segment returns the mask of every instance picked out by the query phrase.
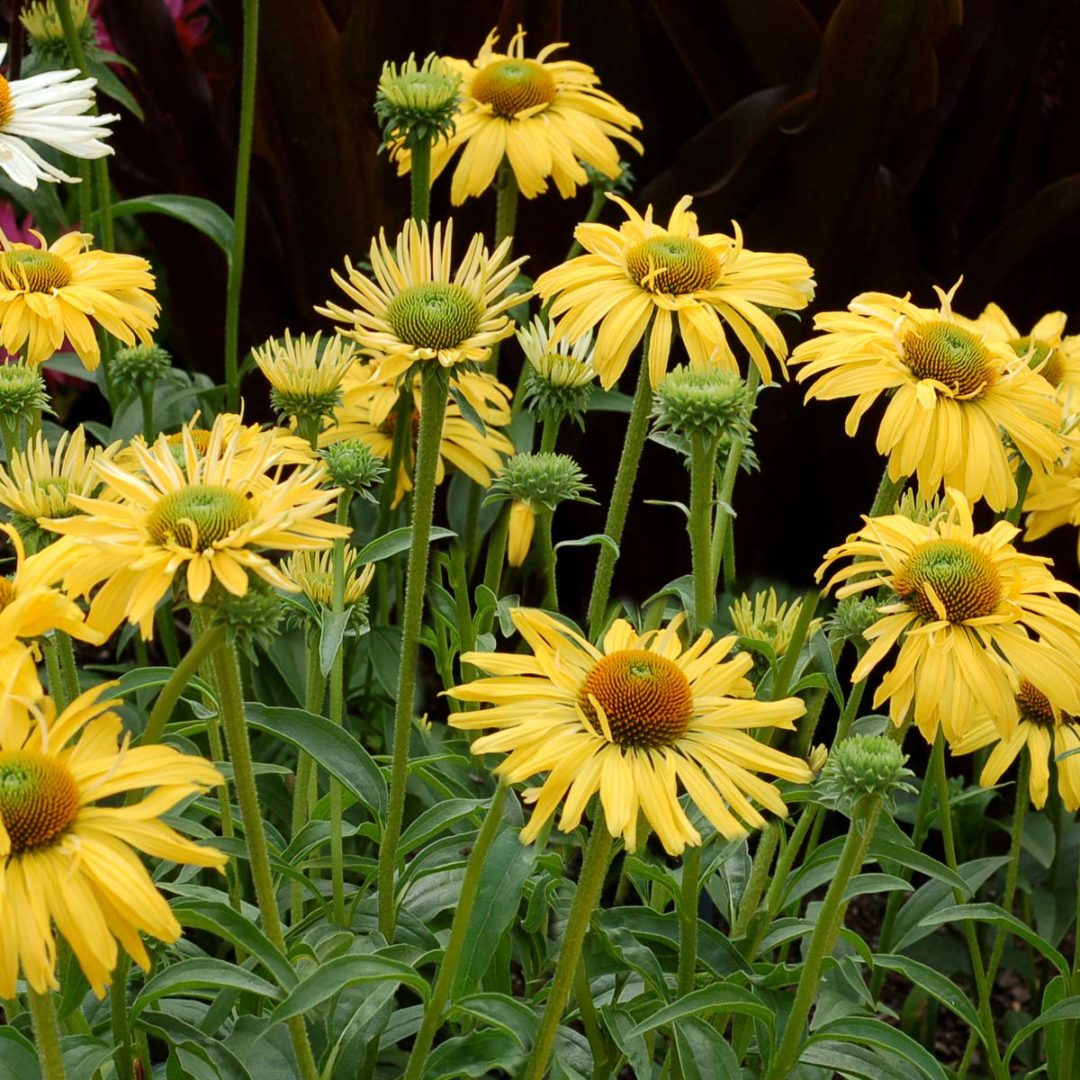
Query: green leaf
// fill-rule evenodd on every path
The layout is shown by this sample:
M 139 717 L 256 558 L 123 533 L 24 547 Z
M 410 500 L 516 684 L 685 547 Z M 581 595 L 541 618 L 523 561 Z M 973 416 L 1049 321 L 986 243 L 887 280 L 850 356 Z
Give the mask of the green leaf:
M 97 81 L 97 90 L 102 94 L 120 103 L 137 117 L 140 121 L 144 120 L 144 114 L 137 101 L 121 80 L 111 68 L 93 49 L 86 54 L 86 66 L 88 71 Z
M 591 534 L 584 537 L 572 540 L 564 540 L 554 544 L 554 550 L 559 550 L 565 547 L 578 547 L 598 544 L 608 548 L 617 558 L 619 554 L 619 546 L 614 539 L 606 534 Z
M 185 1049 L 195 1053 L 199 1058 L 210 1063 L 220 1080 L 251 1080 L 250 1074 L 239 1058 L 221 1043 L 187 1022 L 168 1013 L 147 1010 L 133 1020 L 137 1025 L 167 1044 L 174 1051 Z M 182 1080 L 189 1080 L 187 1071 L 180 1073 Z
M 144 985 L 133 1001 L 131 1011 L 133 1017 L 161 998 L 172 995 L 182 995 L 189 991 L 230 988 L 247 992 L 259 997 L 276 999 L 281 996 L 279 988 L 243 968 L 225 961 L 208 957 L 198 957 L 181 961 L 153 975 Z
M 277 949 L 256 925 L 226 904 L 199 899 L 181 899 L 172 905 L 174 914 L 183 926 L 203 929 L 256 957 L 283 990 L 288 991 L 297 984 L 297 976 L 287 957 Z
M 1080 996 L 1072 996 L 1064 999 L 1043 1012 L 1035 1019 L 1019 1030 L 1009 1042 L 1004 1058 L 1004 1065 L 1007 1067 L 1014 1053 L 1024 1042 L 1039 1030 L 1050 1025 L 1065 1021 L 1080 1020 Z
M 627 1037 L 633 1037 L 691 1016 L 695 1016 L 707 1010 L 716 1009 L 747 1015 L 763 1022 L 772 1029 L 776 1023 L 774 1010 L 745 988 L 731 983 L 719 983 L 690 993 L 658 1010 L 645 1020 L 641 1021 L 627 1033 Z
M 187 223 L 216 243 L 226 255 L 230 258 L 233 242 L 234 228 L 232 218 L 216 203 L 200 197 L 174 194 L 163 194 L 119 201 L 113 204 L 113 217 L 118 217 L 148 213 L 161 213 Z
M 472 992 L 478 985 L 494 959 L 497 943 L 516 917 L 519 909 L 522 891 L 536 860 L 536 846 L 521 844 L 519 837 L 519 829 L 504 823 L 492 844 L 484 863 L 460 956 L 455 970 L 451 993 L 452 1001 Z
M 404 856 L 449 828 L 450 826 L 487 806 L 487 800 L 467 799 L 445 799 L 428 808 L 409 824 L 401 835 L 397 849 L 400 856 Z
M 973 890 L 965 879 L 942 863 L 918 850 L 887 839 L 875 839 L 870 846 L 869 858 L 875 858 L 880 862 L 884 860 L 898 863 L 907 868 L 946 883 L 952 888 L 960 889 L 965 896 L 972 896 Z
M 807 1042 L 811 1046 L 819 1042 L 834 1040 L 881 1048 L 896 1054 L 916 1067 L 928 1080 L 949 1080 L 942 1067 L 929 1052 L 911 1037 L 883 1022 L 875 1019 L 856 1017 L 847 1017 L 827 1023 L 815 1031 Z
M 486 436 L 487 428 L 482 418 L 465 395 L 455 385 L 451 384 L 450 389 L 450 396 L 461 412 L 463 417 L 482 437 Z
M 1057 969 L 1060 975 L 1067 976 L 1071 969 L 1064 956 L 1025 923 L 996 904 L 979 903 L 953 906 L 933 912 L 925 917 L 920 924 L 924 927 L 942 925 L 950 922 L 968 920 L 984 921 L 1013 933 L 1041 952 Z
M 484 1078 L 503 1072 L 514 1075 L 524 1056 L 515 1038 L 501 1029 L 480 1029 L 447 1040 L 436 1047 L 428 1056 L 422 1076 L 424 1080 L 459 1080 L 463 1077 Z
M 878 1048 L 870 1049 L 851 1044 L 825 1041 L 804 1047 L 799 1058 L 801 1063 L 820 1067 L 829 1070 L 829 1075 L 838 1074 L 846 1080 L 910 1080 L 910 1066 L 904 1061 Z
M 319 644 L 319 663 L 321 672 L 324 677 L 328 676 L 338 652 L 341 648 L 345 633 L 352 615 L 351 611 L 347 609 L 340 612 L 327 611 L 322 623 Z
M 119 677 L 116 695 L 123 697 L 129 697 L 141 691 L 163 686 L 173 673 L 174 668 L 162 667 L 133 668 L 126 671 Z M 195 697 L 204 694 L 213 698 L 212 690 L 207 683 L 193 675 L 184 692 L 183 696 Z
M 453 1004 L 453 1013 L 461 1013 L 482 1020 L 511 1034 L 518 1042 L 523 1050 L 528 1050 L 534 1041 L 539 1019 L 535 1011 L 519 999 L 496 993 L 479 993 L 464 997 Z
M 1062 1052 L 1064 1025 L 1051 1027 L 1045 1034 L 1045 1048 L 1049 1078 L 1061 1075 L 1060 1059 Z M 1066 998 L 1070 989 L 1069 980 L 1061 976 L 1057 976 L 1047 984 L 1043 996 L 1039 1015 L 1043 1015 Z
M 32 1042 L 10 1025 L 0 1026 L 0 1080 L 40 1080 L 41 1072 L 36 1050 Z
M 246 702 L 245 717 L 250 725 L 279 737 L 311 755 L 317 762 L 339 781 L 365 806 L 380 820 L 386 812 L 388 798 L 385 780 L 381 771 L 369 754 L 351 734 L 326 718 L 297 708 L 265 706 L 257 702 Z
M 282 1022 L 306 1012 L 322 1003 L 346 987 L 388 981 L 409 986 L 426 1002 L 429 992 L 428 983 L 413 967 L 389 958 L 375 955 L 350 954 L 338 957 L 320 965 L 313 973 L 301 981 L 275 1009 L 270 1018 L 272 1023 Z
M 718 1031 L 703 1019 L 693 1016 L 685 1016 L 674 1024 L 674 1034 L 683 1080 L 739 1080 L 742 1074 L 736 1054 Z
M 661 913 L 645 907 L 623 906 L 600 911 L 596 917 L 604 927 L 621 926 L 640 939 L 658 941 L 677 951 L 680 934 L 678 917 L 675 912 Z M 717 976 L 723 977 L 738 971 L 749 971 L 750 967 L 745 958 L 726 936 L 707 923 L 700 922 L 698 950 L 700 961 Z
M 391 531 L 373 540 L 362 548 L 356 557 L 355 564 L 360 565 L 384 560 L 409 549 L 412 535 L 411 527 L 402 527 Z M 442 539 L 454 539 L 458 534 L 444 527 L 432 526 L 430 536 L 430 542 Z
M 92 1077 L 105 1063 L 111 1059 L 115 1049 L 112 1044 L 88 1035 L 73 1035 L 61 1038 L 61 1049 L 66 1073 L 68 1077 L 75 1078 Z
M 977 1012 L 963 991 L 947 977 L 935 969 L 919 961 L 897 954 L 878 954 L 873 957 L 874 966 L 901 974 L 949 1009 L 962 1020 L 983 1039 L 985 1038 Z

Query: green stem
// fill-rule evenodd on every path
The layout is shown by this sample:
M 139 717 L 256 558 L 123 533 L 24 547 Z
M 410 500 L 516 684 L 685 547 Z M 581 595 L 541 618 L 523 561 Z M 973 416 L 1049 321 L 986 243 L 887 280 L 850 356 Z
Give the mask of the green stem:
M 395 712 L 388 812 L 379 849 L 379 927 L 387 941 L 392 941 L 396 922 L 395 883 L 396 851 L 404 814 L 410 737 L 419 660 L 419 642 L 422 625 L 431 527 L 434 509 L 435 484 L 448 391 L 447 381 L 441 372 L 432 370 L 422 378 L 420 419 L 413 500 L 413 521 L 406 579 L 399 678 Z
M 794 1001 L 784 1031 L 783 1037 L 766 1075 L 768 1080 L 786 1080 L 792 1074 L 801 1050 L 806 1019 L 818 993 L 824 961 L 831 953 L 840 930 L 847 905 L 844 895 L 850 880 L 860 869 L 870 844 L 882 804 L 881 795 L 865 796 L 854 808 L 849 830 L 831 882 L 817 917 L 817 922 L 806 951 Z
M 731 506 L 734 489 L 743 453 L 750 437 L 748 432 L 744 435 L 733 435 L 730 441 L 728 457 L 721 480 L 716 507 L 712 541 L 711 562 L 714 594 L 718 586 L 718 580 L 727 542 L 727 535 L 731 528 L 731 515 L 726 508 Z M 748 426 L 756 401 L 760 379 L 760 375 L 755 365 L 750 363 L 746 378 L 747 394 L 749 405 L 747 418 Z
M 236 412 L 240 404 L 239 351 L 239 315 L 245 256 L 250 174 L 254 122 L 259 30 L 259 0 L 243 0 L 243 39 L 240 110 L 233 220 L 233 240 L 228 263 L 224 352 L 226 387 L 226 410 Z
M 142 385 L 139 389 L 143 418 L 143 437 L 148 444 L 152 445 L 156 436 L 154 425 L 154 387 L 152 383 L 148 385 Z
M 978 1011 L 983 1030 L 983 1041 L 987 1051 L 991 1075 L 999 1080 L 1007 1080 L 1008 1070 L 1004 1068 L 998 1047 L 990 997 L 990 989 L 975 928 L 971 920 L 964 920 L 963 924 L 978 996 Z M 939 726 L 929 767 L 933 774 L 937 790 L 939 815 L 947 866 L 956 874 L 958 868 L 949 799 L 948 782 L 944 765 L 945 742 L 943 729 Z M 956 887 L 953 891 L 954 902 L 961 906 L 966 900 L 962 890 Z
M 112 977 L 112 982 L 110 986 L 110 1021 L 112 1038 L 115 1050 L 113 1056 L 118 1080 L 134 1080 L 133 1047 L 128 1015 L 127 983 L 131 960 L 122 950 Z
M 1005 515 L 1005 520 L 1014 525 L 1019 523 L 1029 485 L 1032 477 L 1032 470 L 1026 461 L 1022 461 L 1017 471 L 1016 477 L 1017 497 L 1013 505 Z
M 400 391 L 394 411 L 394 425 L 387 473 L 383 479 L 376 519 L 374 536 L 382 536 L 389 530 L 390 520 L 398 483 L 399 474 L 412 428 L 412 419 L 414 408 L 414 396 L 411 388 L 407 387 Z M 385 561 L 377 565 L 378 585 L 376 592 L 378 599 L 378 622 L 383 625 L 389 621 L 391 586 L 391 566 Z
M 771 918 L 775 917 L 779 912 L 785 888 L 788 883 L 791 870 L 805 840 L 816 819 L 823 811 L 819 804 L 805 806 L 788 841 L 778 856 L 775 870 L 766 893 L 766 907 Z
M 496 192 L 495 247 L 508 237 L 512 237 L 515 232 L 519 194 L 517 180 L 508 158 L 504 157 L 497 174 L 495 184 Z
M 542 424 L 541 439 L 539 449 L 539 453 L 551 453 L 555 451 L 557 439 L 562 422 L 562 417 L 554 414 L 545 417 Z
M 702 845 L 695 845 L 688 849 L 683 858 L 681 889 L 678 907 L 680 930 L 677 975 L 677 996 L 682 997 L 693 991 L 697 960 L 697 953 L 701 864 L 702 860 Z
M 316 772 L 314 759 L 307 752 L 299 751 L 293 794 L 290 837 L 294 842 L 309 820 L 309 794 Z M 322 674 L 319 655 L 319 636 L 312 632 L 308 637 L 305 692 L 305 710 L 311 713 L 322 715 L 326 679 Z M 304 888 L 299 882 L 291 881 L 290 889 L 291 924 L 295 925 L 303 918 Z
M 448 940 L 431 994 L 404 1073 L 404 1080 L 419 1080 L 430 1049 L 441 1023 L 465 940 L 481 876 L 487 856 L 502 820 L 501 810 L 508 786 L 501 780 L 493 795 L 492 800 L 467 862 L 460 896 L 455 911 Z
M 199 668 L 224 640 L 225 630 L 223 626 L 213 625 L 198 636 L 189 651 L 174 670 L 162 689 L 151 711 L 147 724 L 139 741 L 141 745 L 152 745 L 160 742 L 166 725 L 180 696 Z
M 621 541 L 639 465 L 647 436 L 653 395 L 647 361 L 651 328 L 644 335 L 638 380 L 604 528 L 604 533 L 618 546 Z M 597 563 L 588 611 L 589 634 L 595 636 L 604 629 L 617 555 L 608 545 L 602 545 Z
M 181 661 L 176 631 L 173 593 L 170 591 L 156 613 L 155 622 L 169 666 L 174 667 L 178 666 Z
M 66 632 L 59 630 L 54 630 L 53 635 L 60 664 L 64 691 L 64 705 L 69 704 L 79 696 L 80 690 L 76 663 L 72 639 Z
M 500 596 L 501 583 L 508 539 L 509 523 L 509 504 L 506 504 L 500 512 L 493 525 L 488 538 L 487 551 L 483 584 L 494 593 L 496 597 Z M 486 627 L 481 629 L 483 633 L 492 625 L 488 620 Z
M 541 607 L 550 611 L 558 611 L 556 571 L 556 556 L 553 543 L 552 532 L 553 510 L 541 509 L 537 514 L 537 536 L 540 554 L 544 569 L 546 585 Z
M 64 703 L 64 683 L 54 638 L 46 637 L 43 641 L 43 651 L 46 664 L 48 687 L 50 694 L 57 703 L 60 712 Z
M 594 188 L 589 209 L 581 223 L 591 223 L 597 220 L 607 202 L 605 190 L 598 188 Z M 564 261 L 568 261 L 578 255 L 583 250 L 579 241 L 575 238 L 569 248 Z
M 344 885 L 343 824 L 343 791 L 341 782 L 331 776 L 330 783 L 330 837 L 333 913 L 335 922 L 342 926 L 346 924 Z M 345 715 L 344 670 L 345 638 L 343 637 L 332 662 L 329 687 L 330 720 L 340 727 L 344 727 Z M 336 618 L 344 613 L 345 576 L 344 554 L 345 538 L 335 540 L 332 555 L 333 579 L 332 612 Z M 339 497 L 336 514 L 336 523 L 340 525 L 348 524 L 350 493 L 346 488 Z
M 889 466 L 885 466 L 869 515 L 872 518 L 892 514 L 895 510 L 896 504 L 906 485 L 908 479 L 906 475 L 897 480 L 890 479 Z
M 792 680 L 800 651 L 819 601 L 820 594 L 816 589 L 811 589 L 803 596 L 798 619 L 786 651 L 779 665 L 770 696 L 772 701 L 776 701 L 786 697 Z
M 1062 1078 L 1073 1076 L 1075 1072 L 1076 1049 L 1080 1027 L 1080 1021 L 1070 1021 L 1065 1024 L 1062 1038 L 1061 1069 Z M 1076 886 L 1076 913 L 1074 925 L 1074 957 L 1071 975 L 1070 991 L 1072 995 L 1080 994 L 1080 864 L 1078 864 L 1078 876 Z
M 523 1074 L 523 1080 L 542 1080 L 547 1070 L 560 1024 L 570 993 L 592 914 L 599 900 L 613 843 L 602 809 L 598 807 L 566 926 L 555 972 L 532 1051 Z
M 760 908 L 760 901 L 769 877 L 769 872 L 774 854 L 778 847 L 782 829 L 780 822 L 775 820 L 769 822 L 760 837 L 745 890 L 741 899 L 735 924 L 730 935 L 735 939 L 744 936 L 753 916 Z
M 690 466 L 691 482 L 689 523 L 695 602 L 693 633 L 710 628 L 713 620 L 715 603 L 715 579 L 712 569 L 711 528 L 712 506 L 715 472 L 716 440 L 695 433 L 691 438 Z
M 60 1032 L 56 1011 L 54 998 L 49 991 L 40 994 L 29 987 L 27 994 L 39 1064 L 43 1080 L 65 1080 L 66 1076 L 62 1056 L 60 1042 Z
M 410 180 L 411 194 L 411 218 L 418 223 L 429 221 L 431 143 L 424 141 L 411 148 Z
M 574 974 L 574 994 L 593 1060 L 592 1080 L 608 1080 L 607 1060 L 608 1050 L 601 1023 L 593 998 L 584 956 L 581 956 Z
M 282 924 L 278 908 L 245 716 L 238 658 L 234 642 L 226 639 L 213 655 L 220 709 L 233 770 L 234 789 L 242 815 L 252 877 L 264 932 L 271 943 L 283 952 L 287 953 Z M 301 1074 L 305 1080 L 318 1080 L 318 1074 L 303 1018 L 295 1017 L 287 1023 Z

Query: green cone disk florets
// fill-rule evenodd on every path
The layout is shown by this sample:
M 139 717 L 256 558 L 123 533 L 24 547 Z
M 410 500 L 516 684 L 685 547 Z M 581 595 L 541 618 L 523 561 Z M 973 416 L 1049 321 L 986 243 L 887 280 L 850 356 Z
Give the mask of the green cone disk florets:
M 10 423 L 31 419 L 36 411 L 49 409 L 49 399 L 44 380 L 37 370 L 19 363 L 8 363 L 0 365 L 0 418 Z
M 321 451 L 332 486 L 344 488 L 369 500 L 374 498 L 369 490 L 381 482 L 387 471 L 386 465 L 366 443 L 354 438 L 330 444 Z
M 853 803 L 868 795 L 888 796 L 904 785 L 905 776 L 912 775 L 904 768 L 907 758 L 894 740 L 885 736 L 856 734 L 848 737 L 832 750 L 822 780 L 823 786 L 831 789 L 836 796 Z
M 656 427 L 684 436 L 698 435 L 710 439 L 744 435 L 750 430 L 748 418 L 752 402 L 748 387 L 737 373 L 717 368 L 675 367 L 657 388 L 653 411 Z
M 376 94 L 375 109 L 377 118 L 383 129 L 383 147 L 400 144 L 411 150 L 420 145 L 432 145 L 440 138 L 448 138 L 455 130 L 456 117 L 461 103 L 460 76 L 435 55 L 431 53 L 418 68 L 413 55 L 398 68 L 393 62 L 384 65 Z
M 560 503 L 568 500 L 587 501 L 584 497 L 593 490 L 576 462 L 570 456 L 554 453 L 518 454 L 508 459 L 489 490 L 488 501 L 512 500 L 552 510 Z
M 16 854 L 52 843 L 60 837 L 74 821 L 80 809 L 80 792 L 75 779 L 65 766 L 56 760 L 32 751 L 8 750 L 0 752 L 0 817 L 10 840 L 12 854 Z
M 115 388 L 124 392 L 137 391 L 157 381 L 172 369 L 172 358 L 166 350 L 156 345 L 137 345 L 118 349 L 114 357 L 109 371 Z
M 860 653 L 866 646 L 865 632 L 881 618 L 877 602 L 873 597 L 861 596 L 849 596 L 840 601 L 826 624 L 829 638 L 833 641 L 852 642 Z
M 459 345 L 474 334 L 479 326 L 482 314 L 481 308 L 474 296 L 460 285 L 446 282 L 431 282 L 406 287 L 392 299 L 387 307 L 386 318 L 399 340 L 417 348 L 434 350 L 449 349 Z

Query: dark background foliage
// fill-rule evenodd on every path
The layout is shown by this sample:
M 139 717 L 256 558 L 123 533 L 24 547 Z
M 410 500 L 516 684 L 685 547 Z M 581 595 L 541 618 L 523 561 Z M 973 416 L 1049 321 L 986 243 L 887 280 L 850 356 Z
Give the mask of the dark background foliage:
M 510 0 L 456 4 L 419 0 L 263 0 L 254 176 L 241 348 L 284 329 L 318 328 L 312 305 L 334 294 L 329 269 L 362 252 L 379 226 L 395 231 L 407 212 L 407 187 L 377 152 L 379 137 L 371 108 L 381 62 L 433 51 L 471 58 L 492 25 L 508 36 L 520 22 L 528 31 L 530 51 L 560 39 L 601 74 L 604 86 L 644 120 L 645 156 L 632 160 L 638 206 L 651 200 L 663 215 L 682 193 L 692 194 L 705 231 L 728 231 L 731 218 L 741 221 L 749 248 L 802 251 L 816 269 L 819 288 L 813 311 L 840 307 L 865 288 L 904 293 L 929 306 L 935 282 L 947 287 L 964 274 L 957 307 L 970 315 L 996 299 L 1024 331 L 1048 309 L 1078 313 L 1074 253 L 1080 220 L 1080 72 L 1065 63 L 1080 34 L 1080 4 L 1070 0 L 757 0 Z M 241 21 L 236 0 L 210 2 L 213 36 L 193 51 L 185 48 L 160 0 L 104 0 L 103 12 L 119 50 L 137 66 L 133 87 L 147 113 L 144 127 L 129 116 L 118 128 L 114 177 L 123 195 L 182 191 L 231 207 Z M 763 394 L 758 416 L 760 473 L 739 482 L 736 534 L 742 573 L 804 583 L 823 551 L 853 528 L 871 500 L 882 464 L 871 446 L 876 413 L 855 442 L 842 434 L 843 404 L 803 407 L 801 391 L 784 384 Z M 167 294 L 169 343 L 189 366 L 220 375 L 225 271 L 218 251 L 182 223 L 148 216 L 142 224 Z M 618 585 L 638 599 L 688 567 L 688 547 L 678 513 L 635 501 Z M 588 191 L 565 203 L 554 193 L 521 206 L 517 250 L 530 252 L 533 274 L 560 260 L 589 201 Z M 591 418 L 587 437 L 567 444 L 603 492 L 611 481 L 621 441 L 622 417 L 605 413 Z M 637 493 L 644 498 L 684 498 L 682 466 L 670 451 L 650 445 Z M 555 529 L 566 537 L 600 530 L 602 509 L 564 512 Z M 494 196 L 471 201 L 454 214 L 469 229 L 491 229 Z M 1071 534 L 1056 545 L 1066 574 L 1076 571 Z M 591 553 L 564 567 L 584 588 Z M 449 213 L 447 181 L 433 192 L 433 214 Z M 809 320 L 785 323 L 792 344 L 808 332 Z

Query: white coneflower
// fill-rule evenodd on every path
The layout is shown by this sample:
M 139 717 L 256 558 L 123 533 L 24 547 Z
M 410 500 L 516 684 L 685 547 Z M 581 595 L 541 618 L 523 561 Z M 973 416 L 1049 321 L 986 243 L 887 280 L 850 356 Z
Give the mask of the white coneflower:
M 31 190 L 37 189 L 39 180 L 77 182 L 79 178 L 70 176 L 44 158 L 26 140 L 34 140 L 78 158 L 89 159 L 101 157 L 114 152 L 102 139 L 112 134 L 109 125 L 119 119 L 118 114 L 87 115 L 94 104 L 95 78 L 79 79 L 77 70 L 47 71 L 27 78 L 10 81 L 0 76 L 0 167 L 18 184 Z M 0 64 L 4 59 L 8 46 L 0 44 Z

